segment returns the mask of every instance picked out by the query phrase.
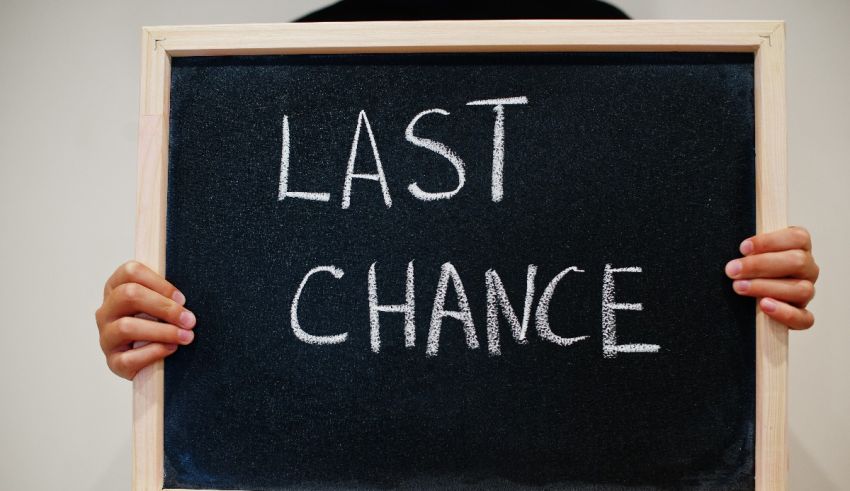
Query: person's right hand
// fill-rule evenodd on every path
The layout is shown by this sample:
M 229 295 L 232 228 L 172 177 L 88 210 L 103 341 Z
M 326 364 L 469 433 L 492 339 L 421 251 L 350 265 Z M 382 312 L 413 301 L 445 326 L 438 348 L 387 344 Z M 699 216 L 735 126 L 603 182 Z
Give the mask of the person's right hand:
M 94 312 L 100 335 L 100 346 L 106 357 L 106 363 L 113 372 L 121 377 L 131 380 L 142 368 L 175 352 L 178 344 L 183 345 L 191 343 L 194 337 L 195 316 L 184 306 L 186 299 L 178 289 L 150 268 L 136 261 L 128 261 L 117 268 L 105 284 L 103 304 Z

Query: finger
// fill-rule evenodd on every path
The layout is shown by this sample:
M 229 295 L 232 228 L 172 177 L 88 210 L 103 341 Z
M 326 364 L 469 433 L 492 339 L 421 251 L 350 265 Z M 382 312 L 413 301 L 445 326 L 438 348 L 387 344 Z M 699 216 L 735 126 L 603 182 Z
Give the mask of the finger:
M 157 319 L 147 314 L 140 313 L 133 316 L 139 318 L 153 321 L 157 321 Z M 143 346 L 149 343 L 148 341 L 142 341 L 138 340 L 133 342 L 131 348 L 135 348 Z
M 111 353 L 107 359 L 107 363 L 110 369 L 118 375 L 129 380 L 133 379 L 139 370 L 175 352 L 178 346 L 174 344 L 150 343 L 143 347 Z
M 128 261 L 119 267 L 107 281 L 104 290 L 104 299 L 115 288 L 120 285 L 126 283 L 138 283 L 156 292 L 165 297 L 173 300 L 181 305 L 185 304 L 185 296 L 173 285 L 162 276 L 140 262 L 134 261 Z
M 106 323 L 110 322 L 122 317 L 146 314 L 162 321 L 188 329 L 194 327 L 196 320 L 194 314 L 178 303 L 142 285 L 135 283 L 124 283 L 117 286 L 110 294 L 105 301 Z
M 103 331 L 101 337 L 101 346 L 104 352 L 110 352 L 121 346 L 129 345 L 132 341 L 144 341 L 186 345 L 192 342 L 194 335 L 193 331 L 175 326 L 170 324 L 133 317 L 122 317 L 112 322 Z
M 759 300 L 759 306 L 768 316 L 792 329 L 802 330 L 810 328 L 814 323 L 814 317 L 812 313 L 805 309 L 794 307 L 784 302 L 774 299 L 766 297 Z
M 746 256 L 752 254 L 759 254 L 767 252 L 776 252 L 793 249 L 800 249 L 806 251 L 811 251 L 811 238 L 809 233 L 805 228 L 794 226 L 777 231 L 759 234 L 743 241 L 740 246 L 740 252 Z
M 769 278 L 775 278 L 788 277 L 812 280 L 817 278 L 817 268 L 810 253 L 800 249 L 765 253 L 752 255 L 730 261 L 725 268 L 727 276 L 734 279 Z
M 814 296 L 815 292 L 814 285 L 809 280 L 793 279 L 755 279 L 751 280 L 737 280 L 733 282 L 733 288 L 738 294 L 753 297 L 768 297 L 783 301 L 792 304 L 797 307 L 806 307 Z

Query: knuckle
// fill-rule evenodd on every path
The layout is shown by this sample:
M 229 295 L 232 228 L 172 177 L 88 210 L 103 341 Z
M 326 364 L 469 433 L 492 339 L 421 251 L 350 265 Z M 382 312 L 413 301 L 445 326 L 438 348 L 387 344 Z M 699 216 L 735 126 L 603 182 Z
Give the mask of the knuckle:
M 118 302 L 123 302 L 129 299 L 128 290 L 128 284 L 121 284 L 117 286 L 112 290 L 112 295 Z
M 803 243 L 807 243 L 810 239 L 810 235 L 807 229 L 803 227 L 797 226 L 791 227 L 791 233 L 793 234 L 794 238 Z
M 801 316 L 797 325 L 799 329 L 808 329 L 814 325 L 814 316 L 808 310 L 804 310 Z
M 815 321 L 814 315 L 810 312 L 807 311 L 806 322 L 806 328 L 810 328 L 814 325 Z
M 163 309 L 166 314 L 166 319 L 171 322 L 175 323 L 179 322 L 180 315 L 183 309 L 175 302 L 168 300 L 167 299 L 164 303 Z
M 126 276 L 130 278 L 136 278 L 140 274 L 142 267 L 141 263 L 134 260 L 131 260 L 126 262 L 121 266 Z
M 142 288 L 140 284 L 134 283 L 125 283 L 120 286 L 120 293 L 123 298 L 128 301 L 133 302 L 139 300 L 142 294 Z
M 804 308 L 794 308 L 789 310 L 786 314 L 777 318 L 778 321 L 791 329 L 798 330 L 802 330 L 807 329 L 812 326 L 814 322 L 814 318 L 810 311 L 809 311 Z
M 806 300 L 813 298 L 815 292 L 813 283 L 806 280 L 802 280 L 797 283 L 797 288 L 799 292 L 800 297 Z
M 161 300 L 163 301 L 157 303 L 158 313 L 157 317 L 161 320 L 168 322 L 172 322 L 178 318 L 179 314 L 178 310 L 175 305 L 173 305 L 166 300 Z
M 108 364 L 110 368 L 115 373 L 123 377 L 127 376 L 130 369 L 128 362 L 126 358 L 123 354 L 117 354 L 111 358 L 111 360 Z
M 116 333 L 121 337 L 125 339 L 132 335 L 133 329 L 133 322 L 131 318 L 127 317 L 118 318 L 114 323 Z

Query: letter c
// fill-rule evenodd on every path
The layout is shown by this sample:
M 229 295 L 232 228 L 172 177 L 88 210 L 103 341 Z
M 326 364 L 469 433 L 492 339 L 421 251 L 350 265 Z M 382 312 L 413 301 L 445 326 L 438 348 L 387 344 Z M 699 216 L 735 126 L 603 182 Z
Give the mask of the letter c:
M 309 344 L 323 345 L 326 344 L 340 344 L 347 340 L 348 333 L 324 336 L 320 335 L 313 335 L 308 333 L 301 328 L 298 318 L 298 304 L 303 289 L 311 276 L 316 273 L 321 272 L 327 272 L 332 274 L 336 279 L 340 279 L 344 274 L 343 270 L 337 268 L 333 265 L 329 266 L 320 266 L 312 269 L 305 275 L 300 284 L 293 299 L 291 306 L 291 327 L 296 337 L 300 340 Z

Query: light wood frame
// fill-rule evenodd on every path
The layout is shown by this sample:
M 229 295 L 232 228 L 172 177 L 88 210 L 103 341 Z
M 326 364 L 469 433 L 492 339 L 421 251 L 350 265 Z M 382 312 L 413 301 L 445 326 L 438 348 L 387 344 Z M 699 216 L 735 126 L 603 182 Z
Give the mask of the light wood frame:
M 165 270 L 165 233 L 168 126 L 171 57 L 188 56 L 316 53 L 413 52 L 529 51 L 664 52 L 753 52 L 755 56 L 755 123 L 757 232 L 764 232 L 786 227 L 786 134 L 784 22 L 774 21 L 610 21 L 510 20 L 506 21 L 433 21 L 143 27 L 136 241 L 135 258 L 162 274 Z M 756 428 L 755 469 L 757 490 L 785 489 L 788 463 L 786 433 L 787 329 L 757 310 L 756 321 Z M 133 491 L 163 490 L 163 451 L 164 362 L 160 361 L 140 371 L 133 381 Z

